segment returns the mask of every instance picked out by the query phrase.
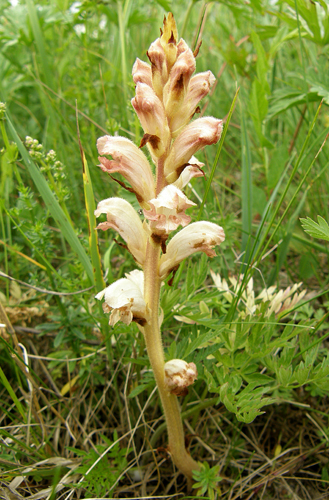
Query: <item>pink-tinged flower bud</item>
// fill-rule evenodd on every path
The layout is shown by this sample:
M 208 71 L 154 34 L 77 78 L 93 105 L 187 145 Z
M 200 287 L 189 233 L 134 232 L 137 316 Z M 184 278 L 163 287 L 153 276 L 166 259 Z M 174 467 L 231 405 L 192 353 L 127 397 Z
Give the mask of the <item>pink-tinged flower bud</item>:
M 220 138 L 222 131 L 222 120 L 211 117 L 203 117 L 194 121 L 185 127 L 175 140 L 172 146 L 168 157 L 165 162 L 164 170 L 166 177 L 176 171 L 176 179 L 171 178 L 171 182 L 174 182 L 178 177 L 182 167 L 184 164 L 188 163 L 191 157 L 199 150 L 205 146 L 216 143 Z
M 179 112 L 176 111 L 170 118 L 170 126 L 173 137 L 176 137 L 181 130 L 193 117 L 197 109 L 199 103 L 209 92 L 216 80 L 210 70 L 206 72 L 200 73 L 192 77 L 189 82 L 186 96 L 180 107 Z
M 103 290 L 96 295 L 96 299 L 101 300 L 105 297 L 105 301 L 103 304 L 103 309 L 105 313 L 110 312 L 109 324 L 112 326 L 121 321 L 128 325 L 133 321 L 134 321 L 143 326 L 149 317 L 149 312 L 143 297 L 144 279 L 143 271 L 135 270 L 126 274 L 126 278 L 119 279 Z
M 162 99 L 163 92 L 163 88 L 168 79 L 168 72 L 165 52 L 161 44 L 160 39 L 156 39 L 150 46 L 147 52 L 147 55 L 151 63 L 152 79 L 152 85 L 155 92 L 160 99 Z
M 188 45 L 185 41 L 182 37 L 177 45 L 177 57 L 179 57 L 184 51 L 189 50 L 189 46 Z
M 138 82 L 146 84 L 152 87 L 152 74 L 151 67 L 146 62 L 142 61 L 138 58 L 137 58 L 133 66 L 132 70 L 133 80 L 136 85 Z
M 130 183 L 139 203 L 143 207 L 148 207 L 147 201 L 155 196 L 154 180 L 150 165 L 145 155 L 138 147 L 125 137 L 108 136 L 104 136 L 98 139 L 97 144 L 98 151 L 100 155 L 111 155 L 113 160 L 99 157 L 102 170 L 110 174 L 118 172 Z
M 180 231 L 172 238 L 167 246 L 166 253 L 161 256 L 159 274 L 162 279 L 166 278 L 172 270 L 178 267 L 181 261 L 194 253 L 201 251 L 210 257 L 216 256 L 214 249 L 213 248 L 221 243 L 225 240 L 225 234 L 223 228 L 213 223 L 206 221 L 200 221 L 189 225 Z
M 137 213 L 129 202 L 121 198 L 109 198 L 100 202 L 94 212 L 96 217 L 98 217 L 102 214 L 107 214 L 107 221 L 99 224 L 96 229 L 108 230 L 107 229 L 111 228 L 118 232 L 125 241 L 130 252 L 138 263 L 143 266 L 144 264 L 147 239 L 147 235 L 142 223 Z
M 157 96 L 152 88 L 143 83 L 137 83 L 136 88 L 136 95 L 131 101 L 140 121 L 145 133 L 148 138 L 147 143 L 152 155 L 158 158 L 164 153 L 170 137 L 170 133 L 164 108 L 160 100 Z
M 173 184 L 173 185 L 182 190 L 189 182 L 193 177 L 199 177 L 204 176 L 204 172 L 202 170 L 204 163 L 200 162 L 193 156 L 189 161 L 187 165 L 183 170 L 178 178 Z M 167 177 L 167 181 L 170 182 L 170 178 L 171 174 Z M 177 174 L 175 170 L 173 177 L 177 177 Z
M 192 362 L 188 363 L 183 360 L 179 359 L 174 359 L 164 364 L 165 377 L 164 381 L 166 387 L 171 394 L 175 394 L 177 396 L 185 396 L 188 392 L 187 387 L 193 384 L 196 379 L 198 375 L 196 365 Z
M 163 100 L 167 116 L 168 116 L 170 126 L 172 130 L 171 121 L 176 115 L 181 113 L 181 107 L 186 96 L 188 87 L 191 77 L 195 70 L 195 59 L 191 50 L 189 49 L 181 54 L 173 66 L 170 73 L 168 81 L 164 87 Z
M 144 215 L 150 222 L 150 228 L 153 234 L 162 235 L 167 234 L 171 231 L 175 230 L 180 225 L 185 226 L 190 223 L 191 218 L 184 213 L 186 209 L 197 204 L 192 202 L 176 187 L 172 185 L 167 185 L 156 198 L 148 202 L 152 209 L 148 210 L 144 210 Z

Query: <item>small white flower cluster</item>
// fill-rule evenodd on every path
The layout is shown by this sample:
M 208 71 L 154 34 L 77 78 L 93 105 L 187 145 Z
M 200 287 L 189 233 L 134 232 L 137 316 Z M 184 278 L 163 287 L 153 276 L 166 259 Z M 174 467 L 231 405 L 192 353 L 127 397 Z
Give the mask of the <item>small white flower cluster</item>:
M 282 312 L 291 310 L 303 299 L 306 294 L 306 289 L 298 293 L 297 290 L 301 287 L 302 283 L 295 284 L 277 292 L 277 287 L 273 286 L 264 289 L 256 297 L 253 286 L 253 278 L 250 278 L 245 285 L 237 307 L 243 303 L 244 309 L 239 308 L 239 317 L 244 318 L 259 314 L 263 303 L 268 301 L 268 306 L 265 314 L 266 318 L 274 314 L 279 316 Z M 230 287 L 227 281 L 218 274 L 214 273 L 211 269 L 211 275 L 216 286 L 219 291 L 223 292 L 223 296 L 227 302 L 232 303 L 234 297 L 238 295 L 241 289 L 244 276 L 233 277 L 229 277 Z

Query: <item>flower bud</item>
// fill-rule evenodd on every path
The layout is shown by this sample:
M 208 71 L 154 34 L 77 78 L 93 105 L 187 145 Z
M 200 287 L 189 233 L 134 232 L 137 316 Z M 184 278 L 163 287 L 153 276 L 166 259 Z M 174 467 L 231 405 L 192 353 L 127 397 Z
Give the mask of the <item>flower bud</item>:
M 176 137 L 181 130 L 193 117 L 197 109 L 199 102 L 208 94 L 216 79 L 210 70 L 206 72 L 200 73 L 192 77 L 189 82 L 186 95 L 179 109 L 176 108 L 175 113 L 171 116 L 170 125 L 173 137 Z
M 164 364 L 165 377 L 164 381 L 166 387 L 171 394 L 175 394 L 177 396 L 182 396 L 187 395 L 188 391 L 187 387 L 193 384 L 196 379 L 198 375 L 196 365 L 192 362 L 188 363 L 183 360 L 179 359 L 174 359 Z
M 164 88 L 163 101 L 170 125 L 172 120 L 177 114 L 181 114 L 181 107 L 184 101 L 187 91 L 190 79 L 195 70 L 195 59 L 191 50 L 189 49 L 181 53 L 171 70 L 168 81 Z
M 133 80 L 136 85 L 139 81 L 140 83 L 144 83 L 152 87 L 152 73 L 151 68 L 146 62 L 142 61 L 138 58 L 137 58 L 133 66 L 132 70 Z
M 167 146 L 170 137 L 170 133 L 164 108 L 160 100 L 157 96 L 152 88 L 144 83 L 138 82 L 136 86 L 136 94 L 131 102 L 137 114 L 145 133 L 144 138 L 147 136 L 147 141 L 146 141 L 152 155 L 158 158 L 163 154 Z
M 168 79 L 168 72 L 165 52 L 161 44 L 160 39 L 156 39 L 151 45 L 147 52 L 147 55 L 151 63 L 152 79 L 152 85 L 155 92 L 160 99 L 162 99 L 163 92 L 163 88 Z

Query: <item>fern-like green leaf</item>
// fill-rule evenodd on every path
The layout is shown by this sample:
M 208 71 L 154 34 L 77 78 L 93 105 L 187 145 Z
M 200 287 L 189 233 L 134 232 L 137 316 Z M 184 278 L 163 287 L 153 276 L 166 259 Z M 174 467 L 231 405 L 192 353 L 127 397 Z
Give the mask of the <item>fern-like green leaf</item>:
M 323 239 L 327 241 L 329 241 L 329 226 L 325 219 L 318 215 L 317 217 L 318 221 L 318 222 L 313 221 L 312 219 L 308 217 L 307 219 L 300 219 L 303 229 L 311 236 L 317 238 Z

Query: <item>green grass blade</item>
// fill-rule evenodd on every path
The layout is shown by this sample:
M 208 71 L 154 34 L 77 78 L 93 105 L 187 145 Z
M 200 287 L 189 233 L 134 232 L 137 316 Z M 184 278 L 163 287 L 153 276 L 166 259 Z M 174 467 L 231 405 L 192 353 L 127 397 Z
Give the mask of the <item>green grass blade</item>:
M 242 154 L 242 183 L 241 187 L 242 197 L 242 242 L 241 246 L 242 252 L 246 252 L 243 260 L 245 263 L 248 258 L 248 249 L 252 227 L 252 188 L 251 165 L 251 158 L 249 146 L 249 141 L 247 132 L 247 128 L 245 120 L 245 116 L 241 105 L 241 132 Z
M 239 93 L 239 88 L 238 88 L 235 95 L 230 108 L 225 125 L 224 126 L 220 141 L 218 147 L 215 159 L 212 168 L 208 181 L 206 185 L 205 191 L 201 205 L 198 214 L 197 219 L 198 222 L 201 218 L 206 200 L 210 189 L 211 185 L 215 172 L 219 158 L 224 142 L 225 138 L 229 125 L 235 106 L 236 101 Z
M 94 284 L 94 280 L 92 266 L 88 256 L 81 244 L 73 228 L 49 187 L 47 182 L 37 166 L 35 164 L 30 157 L 19 137 L 7 113 L 7 120 L 10 131 L 14 141 L 16 143 L 20 153 L 32 178 L 50 213 L 58 225 L 62 233 L 62 234 L 69 244 L 72 250 L 76 253 L 86 272 L 91 283 Z
M 286 214 L 301 188 L 306 177 L 304 176 L 302 180 L 299 184 L 294 194 L 279 220 L 273 232 L 266 242 L 266 239 L 273 225 L 277 215 L 298 169 L 304 156 L 305 151 L 308 144 L 321 108 L 322 102 L 318 108 L 310 127 L 307 135 L 297 159 L 294 167 L 291 173 L 285 188 L 275 209 L 266 231 L 265 231 L 254 258 L 255 265 L 256 267 L 267 250 L 273 238 L 280 226 Z M 316 156 L 306 174 L 307 176 L 315 161 Z
M 0 379 L 2 383 L 8 392 L 22 417 L 24 422 L 26 422 L 26 413 L 21 403 L 17 397 L 8 380 L 0 366 Z
M 98 243 L 98 236 L 96 227 L 94 211 L 95 211 L 95 202 L 91 178 L 89 168 L 82 148 L 80 143 L 80 149 L 83 168 L 83 175 L 84 191 L 86 211 L 88 223 L 89 239 L 89 247 L 97 292 L 105 288 L 105 282 L 104 282 L 101 264 L 101 260 Z
M 45 42 L 40 25 L 37 13 L 36 8 L 32 0 L 26 0 L 26 5 L 31 26 L 33 34 L 37 49 L 39 53 L 42 70 L 46 82 L 49 86 L 53 88 L 53 76 L 48 63 L 48 59 L 47 54 L 45 48 L 47 44 Z

